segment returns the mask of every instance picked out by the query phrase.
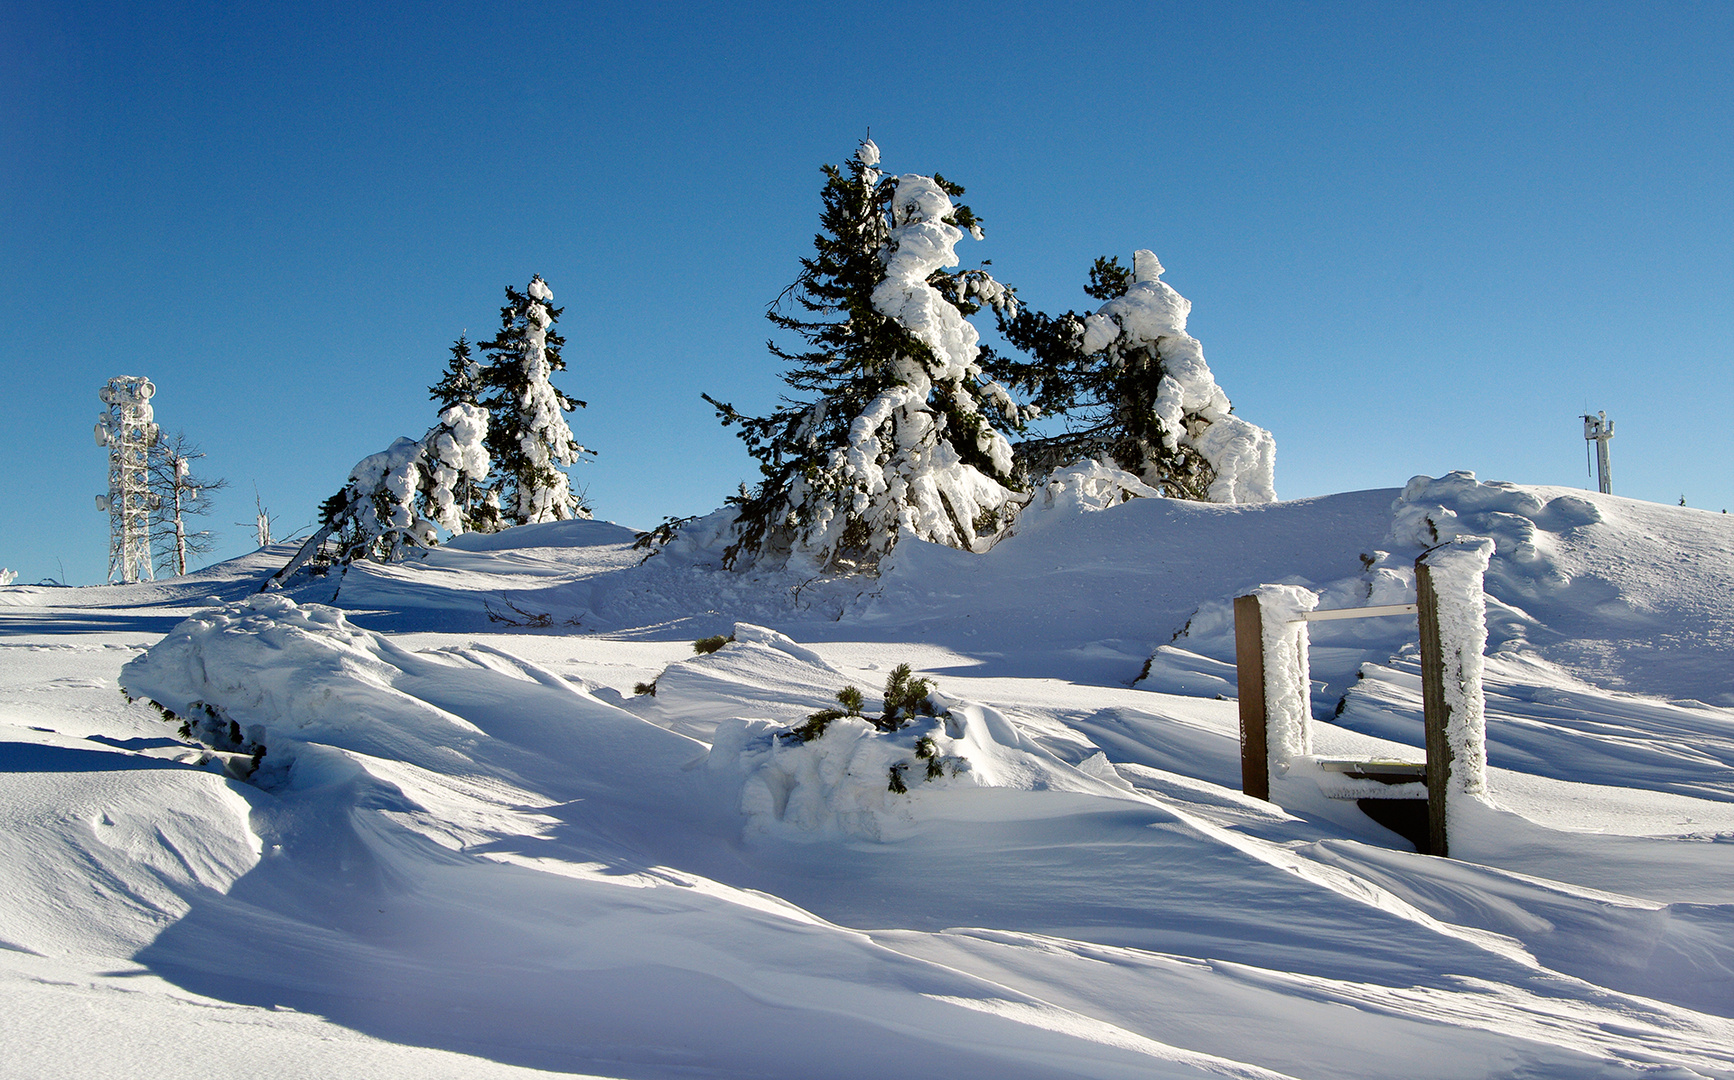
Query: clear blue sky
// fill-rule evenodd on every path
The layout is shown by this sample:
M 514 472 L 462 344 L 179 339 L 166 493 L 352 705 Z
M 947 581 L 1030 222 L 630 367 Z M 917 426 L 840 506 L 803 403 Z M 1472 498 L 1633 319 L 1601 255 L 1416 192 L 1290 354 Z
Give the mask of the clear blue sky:
M 88 585 L 106 578 L 105 455 L 92 441 L 99 385 L 119 373 L 153 378 L 158 421 L 204 444 L 206 470 L 232 482 L 213 515 L 224 557 L 250 550 L 254 484 L 284 531 L 307 523 L 357 459 L 432 424 L 431 385 L 456 335 L 490 336 L 505 286 L 542 273 L 565 308 L 566 391 L 591 403 L 571 424 L 600 457 L 574 471 L 600 516 L 638 527 L 716 507 L 754 467 L 698 393 L 763 410 L 781 390 L 763 310 L 793 278 L 817 225 L 820 164 L 842 160 L 869 127 L 892 171 L 940 172 L 965 185 L 988 238 L 962 247 L 1044 310 L 1085 306 L 1084 274 L 1094 256 L 1151 247 L 1194 308 L 1191 328 L 1240 415 L 1275 432 L 1283 498 L 1385 486 L 1459 467 L 1518 482 L 1585 485 L 1581 411 L 1606 409 L 1615 420 L 1615 493 L 1734 510 L 1734 4 L 1099 4 L 1066 13 L 1039 4 L 88 4 L 13 0 L 0 9 L 0 418 L 0 566 Z

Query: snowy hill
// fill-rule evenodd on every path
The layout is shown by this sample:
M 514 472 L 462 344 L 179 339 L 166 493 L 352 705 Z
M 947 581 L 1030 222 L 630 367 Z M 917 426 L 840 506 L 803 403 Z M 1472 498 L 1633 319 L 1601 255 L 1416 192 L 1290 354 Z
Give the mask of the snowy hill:
M 1244 507 L 1114 498 L 1083 474 L 1052 487 L 985 556 L 905 540 L 877 580 L 721 572 L 702 523 L 648 562 L 620 526 L 578 520 L 463 538 L 406 566 L 359 566 L 261 599 L 250 594 L 289 552 L 267 551 L 167 583 L 93 589 L 0 587 L 0 1027 L 10 1076 L 828 1076 L 1734 1076 L 1734 525 L 1726 516 L 1570 490 L 1486 484 L 1458 473 L 1393 489 Z M 1426 544 L 1465 534 L 1492 537 L 1487 674 L 1490 795 L 1445 861 L 1424 856 L 1343 801 L 1297 797 L 1280 806 L 1241 795 L 1230 602 L 1259 583 L 1307 584 L 1335 607 L 1413 597 L 1412 560 Z M 1412 619 L 1313 626 L 1314 730 L 1321 754 L 1413 757 L 1422 735 Z M 935 683 L 934 715 L 885 735 L 871 725 L 890 669 L 903 662 Z M 118 688 L 239 739 L 228 754 L 203 753 Z M 815 738 L 788 734 L 848 684 L 866 701 Z M 691 642 L 717 633 L 734 639 L 705 655 Z

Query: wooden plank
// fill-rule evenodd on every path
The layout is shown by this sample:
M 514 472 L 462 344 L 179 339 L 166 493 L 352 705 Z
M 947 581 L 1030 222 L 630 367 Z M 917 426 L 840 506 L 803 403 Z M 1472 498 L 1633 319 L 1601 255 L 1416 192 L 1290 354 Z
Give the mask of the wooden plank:
M 1426 767 L 1424 763 L 1373 760 L 1319 759 L 1316 763 L 1322 771 L 1338 773 L 1353 779 L 1367 779 L 1390 785 L 1424 782 Z
M 1444 685 L 1444 657 L 1438 619 L 1438 598 L 1424 556 L 1415 563 L 1426 751 L 1426 772 L 1429 812 L 1429 842 L 1427 854 L 1448 857 L 1447 817 L 1446 813 L 1448 789 L 1453 763 L 1451 746 L 1447 734 L 1450 715 Z
M 1234 604 L 1236 654 L 1243 793 L 1268 801 L 1270 797 L 1262 619 L 1259 601 L 1255 595 L 1236 597 Z
M 1398 604 L 1396 605 L 1383 605 L 1346 609 L 1331 609 L 1319 610 L 1303 613 L 1301 619 L 1307 622 L 1328 621 L 1412 614 L 1417 614 L 1417 604 Z

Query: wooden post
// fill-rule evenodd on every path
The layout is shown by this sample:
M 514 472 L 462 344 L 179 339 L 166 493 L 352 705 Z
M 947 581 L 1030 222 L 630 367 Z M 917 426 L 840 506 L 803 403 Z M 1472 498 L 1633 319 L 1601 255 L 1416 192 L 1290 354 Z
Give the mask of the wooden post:
M 1447 733 L 1450 714 L 1444 683 L 1445 663 L 1438 618 L 1438 597 L 1431 580 L 1430 568 L 1418 558 L 1415 565 L 1426 754 L 1426 779 L 1429 813 L 1429 854 L 1448 858 L 1447 815 L 1448 794 L 1453 762 L 1453 752 Z
M 1270 797 L 1262 619 L 1260 604 L 1257 595 L 1244 595 L 1234 600 L 1236 656 L 1243 793 L 1268 801 Z

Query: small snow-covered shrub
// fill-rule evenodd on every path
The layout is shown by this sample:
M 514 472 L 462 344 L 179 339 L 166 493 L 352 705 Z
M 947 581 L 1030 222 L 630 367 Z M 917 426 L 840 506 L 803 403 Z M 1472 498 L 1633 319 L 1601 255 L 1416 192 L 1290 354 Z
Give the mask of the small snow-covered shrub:
M 845 709 L 824 709 L 810 715 L 806 722 L 782 736 L 800 742 L 812 741 L 822 737 L 829 724 L 833 721 L 847 716 L 860 717 L 864 699 L 860 690 L 852 685 L 845 687 L 836 694 L 837 699 Z
M 702 655 L 714 653 L 721 649 L 724 645 L 734 640 L 732 635 L 715 635 L 697 640 L 693 643 L 694 653 Z
M 912 670 L 907 663 L 897 665 L 889 675 L 884 691 L 882 715 L 877 719 L 861 717 L 865 700 L 861 691 L 850 684 L 837 692 L 836 698 L 845 709 L 825 709 L 811 714 L 805 723 L 784 734 L 784 738 L 807 741 L 819 738 L 832 721 L 848 717 L 866 718 L 880 732 L 895 732 L 918 717 L 933 717 L 937 713 L 933 697 L 934 687 L 929 680 L 912 677 Z
M 255 773 L 267 752 L 263 725 L 251 725 L 246 731 L 220 707 L 201 701 L 193 701 L 185 707 L 184 713 L 179 713 L 151 699 L 131 696 L 123 688 L 122 693 L 129 702 L 145 704 L 155 709 L 166 722 L 177 725 L 178 734 L 184 740 L 212 752 L 203 761 L 218 760 L 235 779 L 247 780 Z
M 804 723 L 780 734 L 779 739 L 797 745 L 820 740 L 835 720 L 864 719 L 881 735 L 893 735 L 920 718 L 934 718 L 938 709 L 933 697 L 934 687 L 928 679 L 913 678 L 909 664 L 899 664 L 890 672 L 884 693 L 884 708 L 881 717 L 873 719 L 860 715 L 865 700 L 861 690 L 847 685 L 835 695 L 844 709 L 824 709 L 810 715 Z M 962 756 L 942 754 L 934 735 L 944 728 L 941 723 L 932 730 L 916 735 L 908 748 L 913 760 L 902 756 L 888 764 L 887 791 L 904 795 L 909 791 L 903 776 L 919 762 L 924 762 L 923 780 L 932 781 L 944 776 L 948 766 L 954 774 L 968 765 Z M 900 750 L 906 738 L 897 741 Z
M 925 679 L 913 678 L 909 664 L 899 664 L 891 673 L 884 692 L 884 713 L 877 725 L 883 730 L 895 731 L 917 716 L 935 716 L 935 708 L 931 695 L 934 688 L 931 682 Z

